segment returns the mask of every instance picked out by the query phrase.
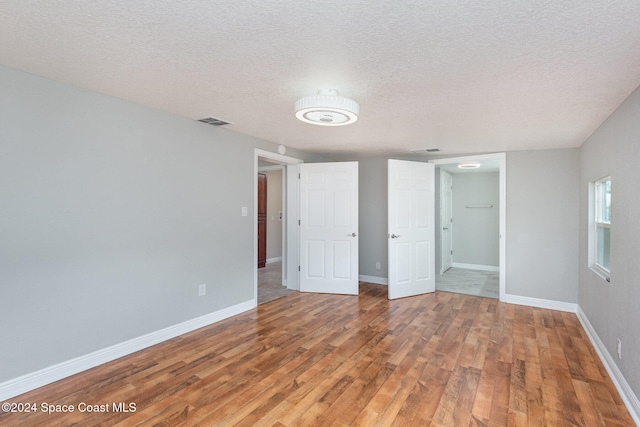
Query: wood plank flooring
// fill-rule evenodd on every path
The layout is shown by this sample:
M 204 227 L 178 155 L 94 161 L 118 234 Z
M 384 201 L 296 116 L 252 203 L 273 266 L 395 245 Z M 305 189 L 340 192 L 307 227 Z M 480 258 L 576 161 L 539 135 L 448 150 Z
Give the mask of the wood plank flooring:
M 387 300 L 385 286 L 362 283 L 359 297 L 294 293 L 262 305 L 258 308 L 9 400 L 37 404 L 38 412 L 0 415 L 0 426 L 291 426 L 629 426 L 635 425 L 574 314 L 507 304 L 492 299 L 442 292 L 392 301 Z M 74 405 L 75 412 L 47 414 L 41 411 L 41 405 Z M 107 406 L 109 412 L 81 412 L 82 403 Z M 135 412 L 115 411 L 118 407 L 132 409 L 128 403 L 135 404 Z

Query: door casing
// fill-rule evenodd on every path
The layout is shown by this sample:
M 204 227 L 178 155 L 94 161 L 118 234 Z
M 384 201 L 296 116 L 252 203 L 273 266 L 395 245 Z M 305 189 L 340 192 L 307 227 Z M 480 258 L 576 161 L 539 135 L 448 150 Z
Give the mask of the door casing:
M 253 223 L 254 235 L 253 239 L 254 245 L 254 258 L 253 262 L 254 270 L 254 307 L 257 306 L 258 296 L 258 271 L 257 266 L 258 254 L 257 231 L 257 216 L 258 188 L 257 179 L 259 158 L 267 159 L 276 164 L 284 165 L 283 176 L 283 182 L 286 182 L 286 189 L 283 193 L 286 206 L 284 220 L 286 224 L 283 228 L 284 239 L 283 244 L 283 275 L 286 279 L 287 289 L 299 290 L 298 273 L 298 222 L 299 218 L 298 199 L 298 166 L 303 160 L 259 149 L 254 149 L 254 196 Z

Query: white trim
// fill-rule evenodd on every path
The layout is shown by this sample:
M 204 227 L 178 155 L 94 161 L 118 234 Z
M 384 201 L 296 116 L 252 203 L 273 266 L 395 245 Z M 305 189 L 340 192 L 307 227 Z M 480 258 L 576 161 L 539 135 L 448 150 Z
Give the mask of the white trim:
M 273 165 L 271 166 L 259 166 L 258 170 L 260 171 L 258 172 L 280 171 L 283 171 L 284 169 L 284 165 Z
M 281 257 L 270 258 L 266 259 L 266 264 L 274 263 L 282 261 L 282 257 L 280 256 Z
M 284 271 L 286 274 L 286 284 L 288 289 L 299 291 L 299 206 L 299 164 L 292 165 L 287 165 L 286 171 L 286 209 L 285 213 L 286 227 L 286 245 L 283 243 L 283 253 L 285 257 L 283 264 Z
M 467 269 L 485 271 L 495 272 L 499 272 L 500 270 L 499 266 L 481 265 L 472 264 L 460 263 L 453 262 L 452 267 L 456 268 Z
M 438 165 L 487 160 L 498 160 L 499 164 L 499 237 L 499 301 L 506 301 L 506 240 L 507 238 L 506 231 L 506 153 L 497 153 L 478 155 L 472 155 L 463 157 L 451 158 L 430 159 L 429 162 Z
M 211 313 L 117 344 L 25 375 L 5 382 L 0 383 L 0 402 L 59 380 L 92 368 L 176 337 L 236 315 L 256 307 L 256 300 L 251 300 Z
M 509 294 L 505 294 L 504 302 L 514 304 L 561 311 L 573 313 L 577 313 L 577 304 L 573 303 L 529 297 Z
M 596 351 L 626 406 L 635 423 L 640 426 L 640 402 L 621 372 L 606 347 L 602 342 L 580 306 L 577 307 L 577 316 Z
M 364 275 L 359 275 L 359 281 L 376 284 L 384 285 L 388 285 L 388 279 L 383 277 L 372 276 Z
M 256 157 L 260 157 L 272 160 L 278 162 L 282 164 L 296 164 L 303 163 L 303 160 L 295 158 L 288 156 L 280 155 L 280 154 L 256 148 L 255 153 Z

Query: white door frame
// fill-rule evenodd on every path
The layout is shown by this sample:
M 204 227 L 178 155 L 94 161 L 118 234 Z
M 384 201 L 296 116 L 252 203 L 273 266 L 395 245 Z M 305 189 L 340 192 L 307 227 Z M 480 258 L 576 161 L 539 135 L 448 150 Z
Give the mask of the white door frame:
M 440 276 L 446 271 L 445 268 L 444 261 L 446 257 L 446 252 L 444 251 L 445 245 L 442 243 L 446 240 L 442 237 L 445 233 L 443 232 L 444 228 L 443 214 L 448 211 L 451 216 L 451 206 L 452 200 L 450 197 L 448 206 L 445 206 L 444 200 L 445 202 L 444 194 L 446 190 L 444 186 L 444 181 L 447 174 L 452 180 L 452 175 L 448 172 L 441 168 L 439 178 L 440 178 L 439 187 L 439 211 L 438 213 L 440 221 L 439 225 L 440 245 Z M 448 245 L 449 249 L 452 249 L 452 227 L 450 220 L 446 222 L 449 226 L 449 231 L 447 234 L 449 237 L 450 244 Z M 451 256 L 451 253 L 447 254 Z
M 497 160 L 499 164 L 499 231 L 500 235 L 499 244 L 499 301 L 505 301 L 506 289 L 506 153 L 492 153 L 494 154 L 474 155 L 461 157 L 433 159 L 428 161 L 437 165 L 450 164 L 454 164 L 466 162 L 489 160 Z
M 259 158 L 267 159 L 283 166 L 283 186 L 286 181 L 286 189 L 283 193 L 283 199 L 286 206 L 284 211 L 283 242 L 283 272 L 286 278 L 287 288 L 299 291 L 298 268 L 298 229 L 297 225 L 299 217 L 298 196 L 298 166 L 303 160 L 259 149 L 254 149 L 254 171 L 253 175 L 254 191 L 254 207 L 253 211 L 254 249 L 253 263 L 254 275 L 254 308 L 258 303 L 258 275 L 257 262 L 258 256 L 257 231 L 257 213 L 258 193 L 257 176 L 259 168 L 258 163 Z

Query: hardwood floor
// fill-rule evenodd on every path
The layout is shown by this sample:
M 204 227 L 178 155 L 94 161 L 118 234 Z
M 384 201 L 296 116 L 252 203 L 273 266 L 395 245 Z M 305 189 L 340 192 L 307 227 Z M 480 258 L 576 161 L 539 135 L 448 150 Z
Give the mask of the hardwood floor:
M 38 405 L 38 413 L 0 414 L 0 426 L 113 426 L 232 426 L 377 426 L 630 426 L 634 424 L 577 319 L 574 314 L 507 304 L 492 299 L 442 292 L 391 301 L 387 300 L 385 286 L 362 283 L 359 297 L 295 293 L 261 305 L 258 308 L 109 363 L 10 400 Z M 47 414 L 40 410 L 42 404 L 75 406 L 75 412 Z M 106 405 L 110 412 L 79 412 L 81 404 Z M 135 404 L 135 412 L 115 412 L 112 404 Z

